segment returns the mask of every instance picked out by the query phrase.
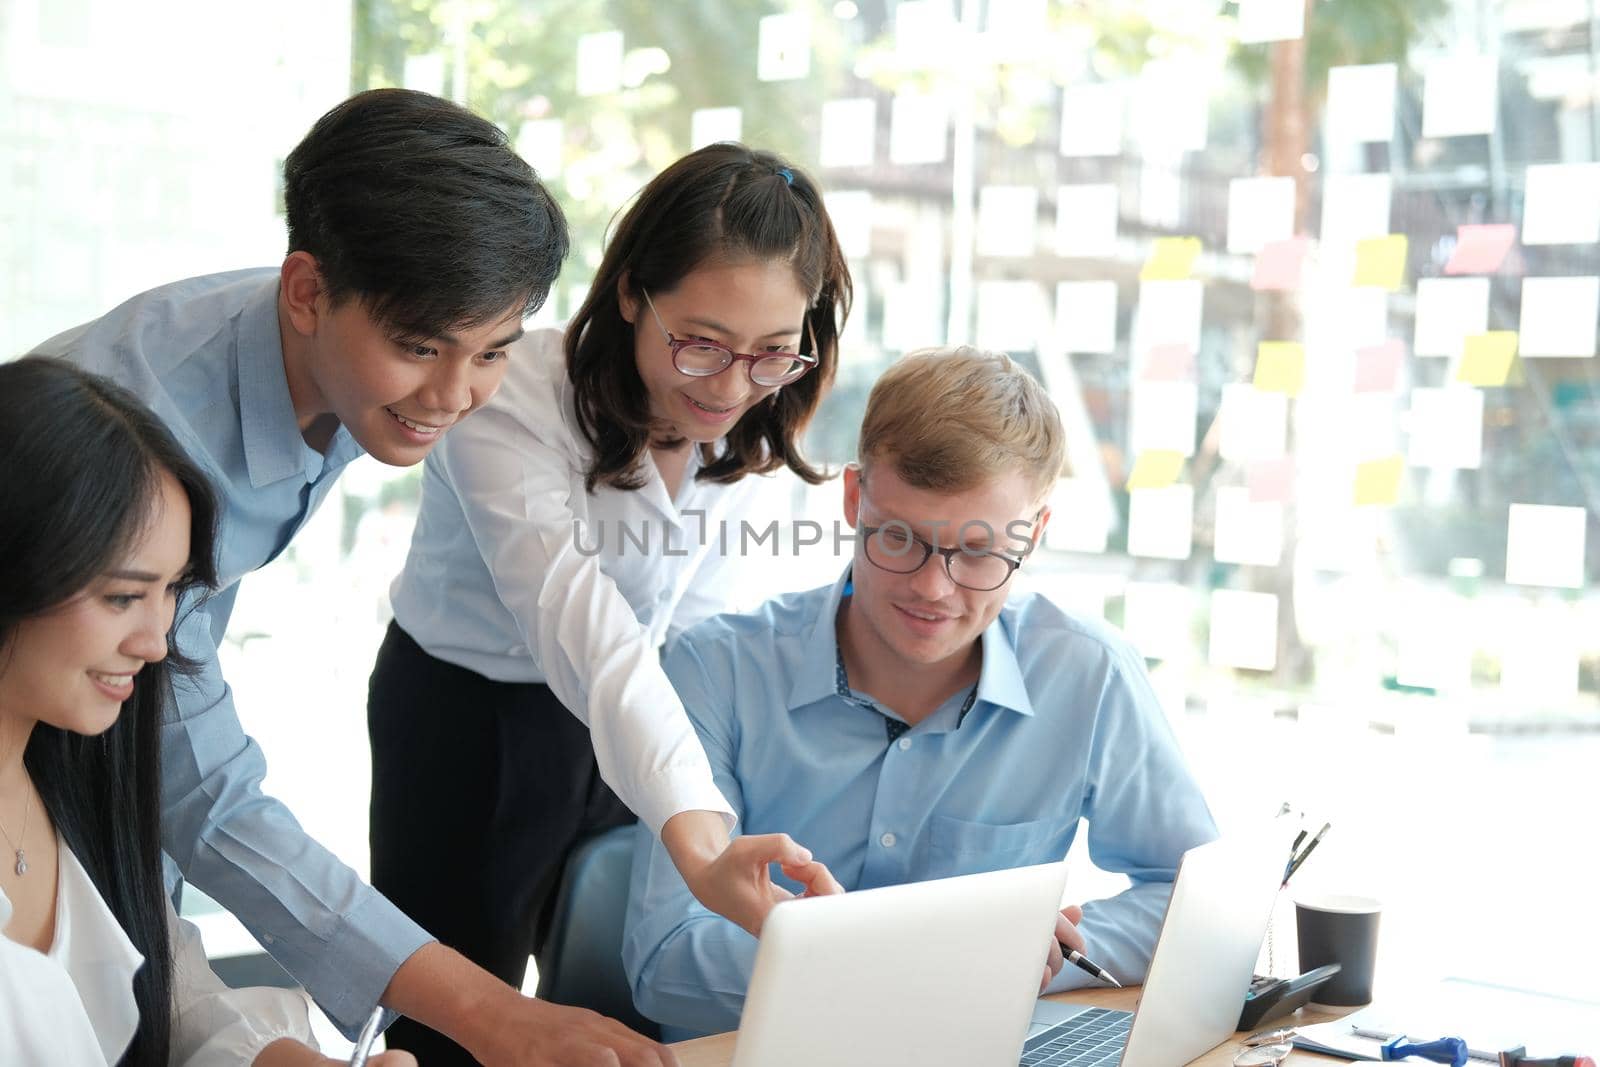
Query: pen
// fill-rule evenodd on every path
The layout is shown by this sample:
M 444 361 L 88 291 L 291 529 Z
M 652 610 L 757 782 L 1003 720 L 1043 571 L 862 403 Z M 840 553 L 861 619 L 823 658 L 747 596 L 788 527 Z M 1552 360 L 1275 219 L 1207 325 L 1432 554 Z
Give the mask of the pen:
M 1331 828 L 1331 823 L 1325 822 L 1323 826 L 1306 846 L 1299 856 L 1292 861 L 1283 878 L 1282 885 L 1286 885 L 1289 879 L 1304 863 L 1320 842 L 1325 834 Z
M 381 1005 L 374 1009 L 359 1034 L 350 1059 L 350 1067 L 363 1067 L 367 1064 L 371 1049 L 377 1038 L 382 1021 L 384 1010 Z
M 1122 988 L 1121 984 L 1110 974 L 1077 951 L 1070 948 L 1063 943 L 1058 942 L 1066 961 L 1071 963 L 1100 980 L 1116 988 Z

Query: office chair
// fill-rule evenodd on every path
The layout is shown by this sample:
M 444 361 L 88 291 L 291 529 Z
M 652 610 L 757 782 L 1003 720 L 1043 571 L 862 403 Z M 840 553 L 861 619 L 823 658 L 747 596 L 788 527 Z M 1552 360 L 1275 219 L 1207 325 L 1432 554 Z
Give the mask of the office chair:
M 630 878 L 635 825 L 614 828 L 583 841 L 571 854 L 558 885 L 550 931 L 539 962 L 538 997 L 554 1003 L 587 1008 L 613 1018 L 654 1040 L 660 1038 L 659 1026 L 636 1011 L 620 954 Z

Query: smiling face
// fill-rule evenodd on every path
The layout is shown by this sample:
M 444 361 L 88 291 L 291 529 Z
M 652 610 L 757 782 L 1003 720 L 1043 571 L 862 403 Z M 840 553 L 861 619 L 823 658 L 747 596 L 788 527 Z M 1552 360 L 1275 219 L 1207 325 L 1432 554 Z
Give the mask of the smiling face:
M 46 612 L 17 624 L 0 656 L 0 715 L 29 727 L 35 721 L 80 734 L 96 735 L 110 728 L 134 690 L 134 674 L 165 657 L 178 586 L 187 571 L 190 555 L 191 510 L 187 496 L 172 475 L 163 471 L 148 519 L 131 549 L 78 595 Z
M 781 388 L 753 384 L 745 361 L 736 361 L 719 374 L 694 378 L 677 371 L 662 326 L 676 338 L 712 340 L 741 353 L 794 352 L 800 346 L 809 299 L 785 259 L 704 265 L 685 276 L 672 290 L 649 291 L 660 325 L 642 300 L 625 295 L 620 305 L 624 316 L 634 327 L 636 365 L 647 390 L 659 437 L 701 443 L 719 441 L 747 412 Z
M 904 671 L 965 662 L 982 632 L 1002 610 L 1011 582 L 989 591 L 974 591 L 953 583 L 942 559 L 932 555 L 919 569 L 907 574 L 890 573 L 866 559 L 863 541 L 857 541 L 852 572 L 853 592 L 841 638 L 849 642 L 856 661 L 874 664 L 881 677 L 892 678 Z M 872 464 L 869 478 L 858 467 L 847 467 L 844 478 L 845 519 L 852 527 L 893 525 L 932 545 L 1022 556 L 1029 545 L 1015 534 L 1036 539 L 1048 519 L 1048 509 L 1041 511 L 1037 490 L 1022 473 L 1013 471 L 958 493 L 919 489 L 902 480 L 888 461 Z

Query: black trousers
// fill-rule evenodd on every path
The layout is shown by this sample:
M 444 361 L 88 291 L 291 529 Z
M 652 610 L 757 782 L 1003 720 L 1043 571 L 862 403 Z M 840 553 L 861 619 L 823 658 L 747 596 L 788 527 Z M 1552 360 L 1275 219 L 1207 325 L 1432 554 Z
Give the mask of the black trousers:
M 434 936 L 516 988 L 524 981 L 528 956 L 540 954 L 548 931 L 556 888 L 569 851 L 584 837 L 635 819 L 599 776 L 589 731 L 543 683 L 501 683 L 431 656 L 397 625 L 391 624 L 378 654 L 369 687 L 368 725 L 372 754 L 370 836 L 372 884 Z M 402 1017 L 385 1033 L 389 1047 L 410 1050 L 428 1067 L 476 1063 L 463 1049 L 423 1025 Z

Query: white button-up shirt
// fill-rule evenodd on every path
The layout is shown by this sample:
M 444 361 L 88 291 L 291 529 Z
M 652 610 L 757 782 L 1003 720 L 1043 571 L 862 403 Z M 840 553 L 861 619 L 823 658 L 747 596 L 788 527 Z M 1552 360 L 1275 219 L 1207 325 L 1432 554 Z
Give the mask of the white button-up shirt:
M 655 834 L 672 815 L 694 809 L 733 814 L 714 782 L 703 750 L 658 659 L 665 640 L 708 615 L 747 606 L 729 573 L 736 558 L 777 517 L 760 503 L 774 498 L 771 479 L 748 476 L 731 485 L 698 482 L 699 450 L 695 448 L 675 499 L 648 458 L 644 465 L 645 484 L 637 490 L 585 489 L 585 475 L 593 454 L 578 428 L 559 330 L 533 331 L 513 347 L 505 379 L 491 403 L 449 431 L 425 462 L 421 507 L 405 568 L 391 590 L 396 622 L 431 655 L 501 682 L 543 682 L 591 729 L 600 774 Z

